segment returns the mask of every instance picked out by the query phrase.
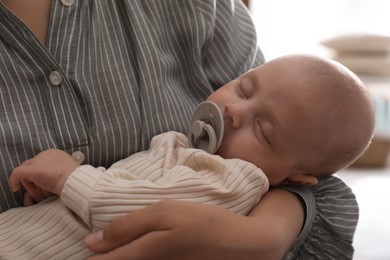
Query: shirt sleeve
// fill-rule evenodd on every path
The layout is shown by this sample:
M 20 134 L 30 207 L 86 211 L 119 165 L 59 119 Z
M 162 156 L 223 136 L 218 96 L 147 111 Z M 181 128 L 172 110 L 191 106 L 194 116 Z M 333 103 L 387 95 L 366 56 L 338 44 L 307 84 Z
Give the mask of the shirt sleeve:
M 306 215 L 305 223 L 301 233 L 283 259 L 352 259 L 354 251 L 352 244 L 359 216 L 359 210 L 356 198 L 352 191 L 342 180 L 335 176 L 332 176 L 327 178 L 321 179 L 317 185 L 312 187 L 303 186 L 288 185 L 281 187 L 292 192 L 299 196 L 305 206 Z

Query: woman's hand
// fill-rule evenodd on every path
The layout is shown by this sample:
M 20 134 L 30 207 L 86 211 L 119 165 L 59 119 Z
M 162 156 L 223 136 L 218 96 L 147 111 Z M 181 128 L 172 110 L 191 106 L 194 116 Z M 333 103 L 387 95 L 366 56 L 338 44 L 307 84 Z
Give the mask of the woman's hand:
M 55 149 L 50 149 L 42 152 L 31 159 L 25 161 L 20 166 L 15 168 L 10 177 L 10 183 L 14 192 L 19 191 L 22 185 L 26 188 L 27 194 L 25 197 L 25 204 L 33 203 L 32 201 L 38 202 L 53 194 L 60 196 L 65 183 L 68 177 L 79 165 L 70 155 L 63 151 Z
M 245 231 L 239 232 L 246 217 L 234 214 L 220 207 L 176 201 L 163 201 L 127 215 L 115 220 L 102 231 L 87 237 L 86 242 L 88 247 L 97 252 L 108 253 L 104 255 L 92 257 L 89 259 L 120 259 L 124 258 L 135 259 L 229 259 L 256 258 L 257 252 L 255 241 L 243 242 L 249 240 L 245 237 L 241 238 L 231 236 L 232 233 L 239 233 L 246 236 Z
M 266 194 L 251 216 L 238 215 L 216 206 L 176 201 L 163 201 L 116 219 L 103 230 L 89 235 L 86 239 L 86 244 L 91 250 L 104 254 L 91 257 L 90 260 L 109 259 L 246 259 L 281 259 L 298 235 L 302 227 L 304 210 L 298 198 L 290 192 L 283 190 L 273 190 Z

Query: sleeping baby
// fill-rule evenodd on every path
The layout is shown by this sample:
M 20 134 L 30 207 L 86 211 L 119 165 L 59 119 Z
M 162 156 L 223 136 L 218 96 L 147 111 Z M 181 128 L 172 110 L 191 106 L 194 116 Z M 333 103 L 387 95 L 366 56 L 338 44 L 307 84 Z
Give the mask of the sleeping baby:
M 115 218 L 162 200 L 183 200 L 219 205 L 236 213 L 247 214 L 260 200 L 269 187 L 287 183 L 294 183 L 298 185 L 315 185 L 319 179 L 330 175 L 354 162 L 367 148 L 373 135 L 375 124 L 374 106 L 369 93 L 357 76 L 335 61 L 311 55 L 289 55 L 272 60 L 248 72 L 220 88 L 209 96 L 207 101 L 217 106 L 221 112 L 223 128 L 222 137 L 214 154 L 188 146 L 188 136 L 177 132 L 167 132 L 154 137 L 148 150 L 134 154 L 117 162 L 107 169 L 90 165 L 80 165 L 66 152 L 56 149 L 45 150 L 15 168 L 10 179 L 11 186 L 16 193 L 22 186 L 26 189 L 25 204 L 38 203 L 30 206 L 12 209 L 0 215 L 0 259 L 82 259 L 94 254 L 86 248 L 83 238 L 93 230 L 99 230 Z M 205 140 L 212 138 L 206 134 Z

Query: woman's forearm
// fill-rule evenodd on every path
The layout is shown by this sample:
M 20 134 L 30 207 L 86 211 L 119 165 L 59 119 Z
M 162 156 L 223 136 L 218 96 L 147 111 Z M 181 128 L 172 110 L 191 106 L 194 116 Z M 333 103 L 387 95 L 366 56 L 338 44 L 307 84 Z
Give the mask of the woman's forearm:
M 92 259 L 111 259 L 115 257 L 132 256 L 142 258 L 197 259 L 279 259 L 283 256 L 298 235 L 303 223 L 304 210 L 298 198 L 290 192 L 282 190 L 271 190 L 251 213 L 247 216 L 238 215 L 219 207 L 194 203 L 175 201 L 164 201 L 121 217 L 105 227 L 104 232 L 97 233 L 87 238 L 87 246 L 96 252 L 107 253 Z
M 253 222 L 252 227 L 262 234 L 261 241 L 259 245 L 262 249 L 264 254 L 261 256 L 269 255 L 269 259 L 278 259 L 283 257 L 291 246 L 300 233 L 304 223 L 304 216 L 305 212 L 304 207 L 299 198 L 291 192 L 281 189 L 271 189 L 262 199 L 258 205 L 250 212 L 249 216 Z

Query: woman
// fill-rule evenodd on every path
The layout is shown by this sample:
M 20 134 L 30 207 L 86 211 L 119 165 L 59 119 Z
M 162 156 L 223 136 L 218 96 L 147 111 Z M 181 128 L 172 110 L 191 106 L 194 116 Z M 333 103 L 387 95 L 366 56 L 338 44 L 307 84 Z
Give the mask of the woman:
M 22 204 L 23 193 L 12 193 L 8 186 L 8 177 L 12 169 L 23 161 L 48 148 L 59 148 L 71 153 L 77 160 L 94 165 L 108 166 L 114 162 L 135 152 L 146 149 L 150 140 L 154 135 L 171 130 L 185 132 L 194 107 L 214 90 L 246 71 L 265 61 L 257 45 L 255 31 L 249 15 L 241 1 L 192 1 L 164 0 L 159 1 L 127 0 L 118 1 L 36 0 L 3 0 L 0 4 L 0 86 L 1 90 L 0 115 L 1 125 L 0 152 L 2 165 L 0 203 L 2 211 Z M 164 258 L 279 258 L 283 256 L 301 258 L 351 258 L 353 253 L 352 240 L 358 217 L 358 210 L 355 198 L 350 189 L 336 177 L 322 180 L 317 186 L 304 188 L 287 187 L 271 190 L 248 216 L 239 216 L 216 207 L 171 201 L 162 202 L 120 219 L 98 234 L 86 238 L 90 248 L 101 252 L 111 251 L 104 256 L 108 259 L 125 255 L 137 258 L 155 257 Z M 26 195 L 25 200 L 35 199 Z

